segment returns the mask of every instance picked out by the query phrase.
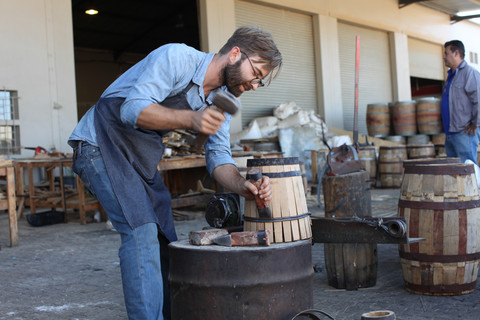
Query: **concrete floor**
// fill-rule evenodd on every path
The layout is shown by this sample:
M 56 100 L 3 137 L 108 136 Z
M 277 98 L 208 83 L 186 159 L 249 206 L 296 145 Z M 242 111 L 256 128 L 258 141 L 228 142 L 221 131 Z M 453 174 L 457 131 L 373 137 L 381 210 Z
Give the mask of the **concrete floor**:
M 69 223 L 32 228 L 23 218 L 19 222 L 19 247 L 8 248 L 8 223 L 7 214 L 0 213 L 0 319 L 13 320 L 45 320 L 86 319 L 95 320 L 126 319 L 121 285 L 119 264 L 117 252 L 120 241 L 117 233 L 107 229 L 104 223 L 91 223 L 81 226 L 74 217 Z M 360 319 L 363 313 L 376 310 L 390 310 L 395 312 L 397 319 L 413 319 L 417 320 L 430 319 L 480 319 L 480 283 L 474 292 L 466 295 L 441 297 L 411 294 L 404 289 L 398 253 L 397 245 L 389 244 L 378 245 L 378 265 L 377 282 L 374 287 L 350 291 L 332 288 L 328 285 L 326 272 L 324 266 L 323 244 L 315 244 L 312 248 L 313 263 L 324 269 L 314 274 L 313 282 L 314 308 L 321 310 L 338 320 L 347 319 Z M 396 216 L 399 189 L 374 189 L 372 193 L 372 208 L 375 216 Z M 207 225 L 201 212 L 187 212 L 191 220 L 176 221 L 177 232 L 180 239 L 187 239 L 190 230 L 198 230 Z M 321 215 L 322 210 L 318 207 L 315 197 L 308 197 L 308 204 L 311 212 Z

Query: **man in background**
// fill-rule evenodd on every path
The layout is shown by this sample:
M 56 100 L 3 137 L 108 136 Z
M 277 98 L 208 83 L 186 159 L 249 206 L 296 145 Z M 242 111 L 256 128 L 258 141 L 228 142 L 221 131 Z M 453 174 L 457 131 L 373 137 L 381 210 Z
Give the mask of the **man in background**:
M 446 66 L 450 68 L 443 88 L 441 104 L 441 111 L 444 130 L 446 134 L 445 148 L 448 157 L 459 157 L 463 164 L 467 159 L 477 163 L 477 151 L 480 134 L 478 128 L 480 121 L 479 103 L 480 99 L 480 73 L 464 60 L 465 50 L 463 43 L 457 39 L 444 43 L 444 61 Z

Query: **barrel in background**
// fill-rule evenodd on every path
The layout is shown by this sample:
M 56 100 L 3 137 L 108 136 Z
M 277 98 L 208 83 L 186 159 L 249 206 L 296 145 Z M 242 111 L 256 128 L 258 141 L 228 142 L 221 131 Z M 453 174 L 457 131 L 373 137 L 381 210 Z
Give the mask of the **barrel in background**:
M 405 145 L 407 142 L 406 138 L 402 136 L 397 135 L 393 135 L 391 136 L 385 137 L 385 140 L 397 143 L 398 144 L 400 144 Z
M 399 101 L 394 104 L 392 113 L 394 131 L 395 135 L 406 136 L 414 135 L 417 133 L 416 112 L 416 101 Z
M 376 147 L 372 146 L 367 146 L 363 147 L 359 147 L 358 152 L 358 158 L 361 162 L 364 168 L 369 174 L 369 181 L 373 187 L 376 183 L 377 170 L 377 166 Z
M 378 168 L 380 183 L 381 187 L 386 188 L 398 188 L 401 186 L 403 173 L 403 161 L 407 159 L 407 151 L 406 146 L 395 146 L 391 147 L 385 146 L 381 146 L 379 149 Z
M 422 144 L 426 144 L 431 142 L 430 136 L 423 134 L 419 134 L 415 135 L 409 136 L 407 138 L 407 144 L 410 145 Z
M 409 159 L 416 159 L 431 158 L 435 158 L 436 154 L 434 145 L 430 143 L 426 143 L 428 144 L 421 144 L 407 145 L 408 160 Z
M 311 221 L 307 206 L 302 176 L 298 158 L 294 157 L 280 158 L 252 159 L 247 160 L 247 169 L 259 168 L 263 175 L 269 176 L 272 190 L 272 199 L 270 205 L 273 217 L 269 218 L 259 217 L 255 202 L 254 200 L 246 200 L 245 204 L 244 223 L 244 231 L 269 230 L 272 237 L 272 242 L 276 243 L 296 241 L 311 238 L 312 234 L 311 227 Z
M 399 245 L 399 250 L 406 289 L 414 293 L 432 295 L 456 295 L 469 293 L 474 291 L 477 282 L 480 254 L 480 236 L 478 232 L 480 225 L 480 198 L 473 165 L 469 164 L 442 163 L 438 164 L 417 164 L 405 166 L 405 172 L 400 193 L 398 215 L 407 219 L 409 238 L 425 238 L 425 241 L 411 244 Z
M 441 118 L 441 112 L 440 99 L 433 97 L 428 97 L 426 98 L 422 98 L 417 101 L 416 108 L 416 117 L 418 132 L 422 134 L 432 135 L 441 133 L 443 129 L 443 126 Z
M 338 288 L 350 290 L 374 286 L 377 278 L 377 243 L 329 243 L 324 245 L 325 263 L 329 285 Z M 322 180 L 322 188 L 324 193 L 325 213 L 325 217 L 351 217 L 354 215 L 361 217 L 367 217 L 371 216 L 371 195 L 369 183 L 369 174 L 365 171 L 357 172 L 334 176 L 323 175 Z
M 367 130 L 369 135 L 375 137 L 384 137 L 390 135 L 390 117 L 391 119 L 389 108 L 387 103 L 375 103 L 367 105 L 366 114 L 366 118 Z

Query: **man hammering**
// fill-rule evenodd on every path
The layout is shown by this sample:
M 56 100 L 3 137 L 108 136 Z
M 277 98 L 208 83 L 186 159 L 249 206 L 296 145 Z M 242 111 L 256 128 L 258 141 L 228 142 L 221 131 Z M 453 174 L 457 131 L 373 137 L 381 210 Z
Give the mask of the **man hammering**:
M 69 138 L 69 143 L 74 149 L 74 162 L 73 169 L 82 179 L 89 190 L 98 198 L 114 227 L 121 234 L 121 244 L 119 252 L 123 289 L 129 319 L 168 319 L 170 312 L 168 281 L 168 243 L 177 239 L 174 228 L 170 196 L 156 168 L 163 154 L 162 134 L 174 129 L 191 129 L 209 136 L 204 146 L 207 168 L 219 184 L 251 200 L 257 194 L 266 202 L 271 200 L 271 187 L 268 177 L 262 177 L 260 189 L 240 175 L 231 156 L 229 140 L 229 127 L 231 116 L 217 109 L 207 107 L 211 104 L 235 104 L 235 97 L 264 85 L 264 79 L 273 80 L 282 66 L 282 57 L 269 33 L 256 27 L 240 27 L 230 38 L 217 54 L 208 54 L 182 44 L 169 44 L 158 48 L 123 74 L 108 87 L 99 100 L 83 117 Z

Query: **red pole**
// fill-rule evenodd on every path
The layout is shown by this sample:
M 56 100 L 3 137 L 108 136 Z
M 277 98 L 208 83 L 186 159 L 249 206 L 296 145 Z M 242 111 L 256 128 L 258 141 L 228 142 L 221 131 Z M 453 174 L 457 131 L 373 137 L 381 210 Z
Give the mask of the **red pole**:
M 360 45 L 360 36 L 356 36 L 356 47 L 355 68 L 355 78 L 354 99 L 354 123 L 353 140 L 354 147 L 358 149 L 358 95 L 359 87 L 358 89 L 359 77 L 359 67 Z

